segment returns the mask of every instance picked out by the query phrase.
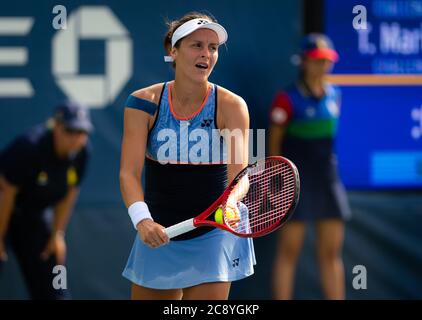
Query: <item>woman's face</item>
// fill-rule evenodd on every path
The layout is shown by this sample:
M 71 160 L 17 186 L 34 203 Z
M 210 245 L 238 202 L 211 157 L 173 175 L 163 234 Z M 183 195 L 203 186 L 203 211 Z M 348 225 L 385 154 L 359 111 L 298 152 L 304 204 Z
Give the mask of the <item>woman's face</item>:
M 333 62 L 327 59 L 317 59 L 305 58 L 302 64 L 303 69 L 306 75 L 313 77 L 322 77 L 327 74 L 331 72 L 333 66 Z
M 179 48 L 173 48 L 171 54 L 176 64 L 176 73 L 181 73 L 186 77 L 191 79 L 195 82 L 202 82 L 207 81 L 218 59 L 218 51 L 219 43 L 217 34 L 213 31 L 209 29 L 199 29 L 182 39 Z

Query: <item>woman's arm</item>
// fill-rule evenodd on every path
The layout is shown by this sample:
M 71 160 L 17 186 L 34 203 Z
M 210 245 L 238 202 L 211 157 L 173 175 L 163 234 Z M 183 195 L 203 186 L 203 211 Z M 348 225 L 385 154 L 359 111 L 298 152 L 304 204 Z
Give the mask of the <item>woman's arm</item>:
M 150 115 L 143 111 L 130 108 L 126 108 L 124 115 L 124 129 L 121 153 L 120 176 L 120 187 L 123 199 L 128 209 L 132 204 L 141 203 L 145 206 L 144 201 L 144 193 L 141 184 L 141 176 L 144 164 L 149 126 Z M 152 247 L 157 247 L 170 241 L 164 231 L 164 227 L 152 221 L 152 219 L 146 218 L 137 223 L 136 228 L 140 235 L 141 240 Z M 145 94 L 138 92 L 137 97 L 145 99 Z
M 144 201 L 144 195 L 140 181 L 144 163 L 148 132 L 148 125 L 149 115 L 145 112 L 130 108 L 126 108 L 124 114 L 124 129 L 121 152 L 120 175 L 120 186 L 123 199 L 127 207 L 138 201 Z
M 227 147 L 228 155 L 227 159 L 228 181 L 230 184 L 240 171 L 245 168 L 248 164 L 249 155 L 248 151 L 249 143 L 249 114 L 246 102 L 242 98 L 227 91 L 223 91 L 222 108 L 222 116 L 220 122 L 223 129 L 221 133 L 225 140 Z M 237 221 L 240 219 L 240 213 L 237 205 L 238 201 L 241 201 L 249 189 L 249 181 L 247 176 L 243 176 L 242 183 L 238 184 L 232 192 L 232 196 L 227 201 L 225 211 L 232 210 L 232 220 Z
M 286 130 L 287 127 L 293 116 L 293 112 L 294 108 L 291 100 L 286 92 L 279 92 L 275 97 L 270 108 L 270 125 L 268 135 L 268 152 L 270 156 L 278 156 L 282 154 L 282 145 Z
M 223 128 L 222 133 L 226 142 L 228 154 L 228 166 L 227 164 L 228 172 L 228 179 L 229 183 L 233 180 L 240 171 L 248 165 L 249 153 L 248 149 L 249 145 L 249 114 L 246 102 L 240 97 L 230 93 L 223 102 L 223 106 L 222 110 L 223 114 L 222 120 L 223 124 Z

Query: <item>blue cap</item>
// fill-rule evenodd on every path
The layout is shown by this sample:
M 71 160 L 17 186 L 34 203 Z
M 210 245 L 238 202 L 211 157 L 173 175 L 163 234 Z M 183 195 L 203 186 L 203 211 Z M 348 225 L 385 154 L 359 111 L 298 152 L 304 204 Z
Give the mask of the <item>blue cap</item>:
M 89 110 L 85 107 L 75 102 L 71 101 L 67 101 L 57 106 L 54 115 L 54 119 L 63 124 L 67 128 L 78 130 L 82 130 L 88 132 L 90 132 L 93 128 L 90 118 Z
M 327 59 L 331 61 L 336 62 L 339 58 L 338 54 L 336 51 L 332 42 L 326 35 L 318 33 L 311 33 L 304 38 L 302 42 L 302 46 L 301 47 L 303 56 L 315 59 Z

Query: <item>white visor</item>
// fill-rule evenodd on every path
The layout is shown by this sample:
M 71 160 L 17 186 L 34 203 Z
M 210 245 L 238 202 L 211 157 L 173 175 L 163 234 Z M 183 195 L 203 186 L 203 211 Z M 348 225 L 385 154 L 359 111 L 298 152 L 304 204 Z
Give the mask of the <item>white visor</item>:
M 228 36 L 227 32 L 224 27 L 217 23 L 212 22 L 208 20 L 201 18 L 196 18 L 198 19 L 193 19 L 186 22 L 179 27 L 175 30 L 172 36 L 172 48 L 177 42 L 177 41 L 187 36 L 197 30 L 203 28 L 213 30 L 217 34 L 219 42 L 219 46 L 227 41 Z

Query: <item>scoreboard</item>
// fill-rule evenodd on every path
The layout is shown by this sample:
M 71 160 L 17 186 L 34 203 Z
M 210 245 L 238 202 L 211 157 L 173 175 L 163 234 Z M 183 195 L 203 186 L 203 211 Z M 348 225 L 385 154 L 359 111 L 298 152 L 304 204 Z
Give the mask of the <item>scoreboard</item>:
M 337 151 L 340 175 L 348 189 L 397 188 L 422 188 L 422 0 L 366 0 L 352 1 L 325 0 L 324 16 L 325 32 L 332 40 L 341 58 L 335 66 L 330 81 L 337 84 L 342 92 L 342 108 L 337 143 Z

